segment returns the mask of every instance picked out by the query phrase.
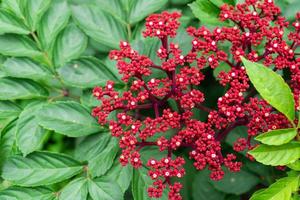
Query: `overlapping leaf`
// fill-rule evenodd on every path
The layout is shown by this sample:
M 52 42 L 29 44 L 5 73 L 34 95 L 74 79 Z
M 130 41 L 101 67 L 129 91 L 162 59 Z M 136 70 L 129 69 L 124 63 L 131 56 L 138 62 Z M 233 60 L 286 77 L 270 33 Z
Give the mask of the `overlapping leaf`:
M 58 199 L 61 200 L 83 200 L 87 199 L 88 191 L 88 179 L 81 177 L 82 178 L 78 178 L 72 181 L 67 185 L 64 187 L 60 194 Z
M 210 181 L 210 182 L 216 189 L 225 193 L 229 193 L 233 194 L 240 195 L 250 190 L 256 185 L 260 182 L 259 178 L 251 173 L 244 170 L 235 173 L 228 171 L 230 170 L 225 170 L 225 174 L 223 179 L 219 181 Z
M 287 143 L 293 139 L 297 134 L 297 130 L 293 128 L 289 128 L 291 129 L 282 129 L 274 130 L 261 134 L 255 138 L 257 140 L 265 144 L 270 145 L 281 145 Z
M 7 56 L 24 57 L 28 57 L 32 58 L 36 60 L 40 60 L 43 56 L 42 52 L 39 51 L 35 43 L 30 39 L 26 36 L 17 35 L 11 34 L 3 34 L 5 35 L 0 35 L 0 53 Z
M 224 200 L 225 198 L 225 193 L 219 191 L 215 188 L 213 186 L 209 180 L 209 171 L 207 170 L 201 170 L 203 171 L 199 171 L 195 176 L 195 178 L 192 185 L 193 193 L 192 195 L 194 199 L 201 200 Z
M 110 133 L 104 132 L 102 133 L 96 134 L 85 137 L 82 141 L 79 142 L 75 150 L 75 152 L 74 154 L 75 158 L 81 161 L 87 161 L 92 159 L 104 150 L 107 146 L 112 136 L 111 137 Z
M 279 166 L 281 166 L 289 164 L 293 162 L 294 162 L 300 158 L 300 143 L 296 142 L 292 142 L 294 143 L 290 143 L 278 146 L 260 145 L 254 149 L 249 152 L 257 161 L 262 163 L 266 165 Z
M 219 19 L 219 17 L 220 9 L 214 4 L 209 0 L 197 0 L 190 4 L 189 3 L 190 8 L 191 8 L 194 15 L 202 22 L 208 24 L 217 25 L 221 24 L 225 25 Z
M 131 1 L 125 0 L 125 2 L 127 2 L 128 7 L 130 11 L 129 14 L 129 24 L 134 24 L 140 21 L 150 14 L 158 10 L 164 6 L 167 2 L 167 0 L 137 0 Z
M 9 12 L 4 9 L 0 9 L 0 32 L 1 34 L 6 33 L 26 34 L 30 34 L 28 33 L 30 32 L 26 27 L 19 19 Z
M 24 14 L 24 18 L 26 19 L 27 23 L 30 28 L 31 32 L 34 32 L 36 29 L 37 25 L 40 21 L 41 18 L 46 11 L 49 7 L 51 2 L 51 0 L 22 0 L 20 1 L 22 8 L 23 6 Z
M 89 36 L 96 41 L 109 47 L 114 48 L 118 48 L 119 44 L 119 41 L 127 39 L 126 29 L 124 24 L 115 19 L 113 16 L 96 6 L 88 5 L 78 5 L 72 7 L 73 16 L 76 22 L 83 31 Z
M 22 18 L 24 17 L 21 4 L 21 0 L 2 0 L 2 7 L 11 12 L 15 14 L 17 17 Z
M 147 173 L 147 169 L 144 167 L 143 167 L 136 170 L 134 170 L 132 182 L 132 194 L 134 199 L 139 200 L 148 200 L 149 198 L 147 190 L 148 187 L 151 186 L 153 181 L 152 180 L 148 175 Z M 166 190 L 164 190 L 163 197 L 162 195 L 161 200 L 167 200 L 168 198 L 168 191 Z
M 38 122 L 40 125 L 47 129 L 56 131 L 56 132 L 72 137 L 77 137 L 84 136 L 99 132 L 99 131 L 103 130 L 94 118 L 91 116 L 89 111 L 84 107 L 78 103 L 69 101 L 70 102 L 58 102 L 45 105 L 37 114 Z
M 3 70 L 8 76 L 20 78 L 26 78 L 36 80 L 44 80 L 50 78 L 54 77 L 53 76 L 49 70 L 49 69 L 42 65 L 27 58 L 8 58 L 3 64 L 2 70 L 3 68 Z
M 0 78 L 0 89 L 1 87 L 0 94 L 0 100 L 7 100 L 22 99 L 43 98 L 48 96 L 48 91 L 45 89 L 40 85 L 30 80 L 23 79 L 7 78 Z
M 133 171 L 133 167 L 129 165 L 125 166 L 122 166 L 119 161 L 120 160 L 116 159 L 112 167 L 104 176 L 107 180 L 115 180 L 115 181 L 120 187 L 123 193 L 125 193 L 129 186 L 131 182 L 132 178 Z
M 90 160 L 89 165 L 91 172 L 91 173 L 93 177 L 97 177 L 102 175 L 106 173 L 112 165 L 113 163 L 119 148 L 118 149 L 117 142 L 111 142 L 106 148 L 103 152 L 96 156 L 94 159 Z
M 87 45 L 87 40 L 88 42 L 87 36 L 78 28 L 77 28 L 75 24 L 70 24 L 59 34 L 55 43 L 53 57 L 54 57 L 55 65 L 57 66 L 61 66 L 65 64 L 67 62 L 75 58 L 77 58 L 82 54 L 85 49 Z
M 14 118 L 10 118 L 9 120 L 8 118 L 7 124 L 4 124 L 4 128 L 1 132 L 2 136 L 1 135 L 0 146 L 0 154 L 1 156 L 0 165 L 2 168 L 2 165 L 6 160 L 9 157 L 13 155 L 16 151 L 16 144 L 15 146 L 16 140 L 16 121 L 12 121 L 13 119 Z
M 16 104 L 12 102 L 8 101 L 0 101 L 0 118 L 6 118 L 15 116 L 16 117 L 20 114 L 21 110 L 19 106 Z
M 89 194 L 93 200 L 100 200 L 98 199 L 105 200 L 122 200 L 123 198 L 123 194 L 120 187 L 115 181 L 106 179 L 99 178 L 97 179 L 89 180 L 88 185 Z
M 46 130 L 38 124 L 38 119 L 37 121 L 36 115 L 39 110 L 43 105 L 43 103 L 39 103 L 35 105 L 30 105 L 25 108 L 20 115 L 18 120 L 17 121 L 16 136 L 17 140 L 17 144 L 19 148 L 24 155 L 26 155 L 36 150 L 40 147 L 41 147 L 43 141 L 47 135 L 47 130 Z
M 291 198 L 292 193 L 298 190 L 299 178 L 299 176 L 294 176 L 296 177 L 287 177 L 280 179 L 268 188 L 264 190 L 259 191 L 255 193 L 254 194 L 250 199 L 251 200 L 290 200 Z
M 290 121 L 294 120 L 295 112 L 294 108 L 295 104 L 293 96 L 291 90 L 280 75 L 274 72 L 270 69 L 259 63 L 254 63 L 249 61 L 244 58 L 241 58 L 246 68 L 247 73 L 251 81 L 256 89 L 263 98 L 270 104 L 275 108 L 286 116 Z
M 0 199 L 7 200 L 19 200 L 23 199 L 37 200 L 54 200 L 55 198 L 54 190 L 53 192 L 51 189 L 44 187 L 27 188 L 23 187 L 11 187 L 0 192 Z
M 73 61 L 60 68 L 58 71 L 65 83 L 71 86 L 82 88 L 92 88 L 95 86 L 105 86 L 105 85 L 108 80 L 112 80 L 113 81 L 118 82 L 118 79 L 109 68 L 105 65 L 99 60 L 95 58 L 91 57 L 85 57 Z
M 4 165 L 2 175 L 3 178 L 10 181 L 14 184 L 24 186 L 33 186 L 48 185 L 62 181 L 67 179 L 81 172 L 83 168 L 82 164 L 70 157 L 63 154 L 54 153 L 46 152 L 34 152 L 26 157 L 18 156 L 20 155 L 12 156 Z
M 51 46 L 55 40 L 56 37 L 59 33 L 67 24 L 71 14 L 71 12 L 68 5 L 66 0 L 53 0 L 50 2 L 52 2 L 50 7 L 47 11 L 42 18 L 41 23 L 39 23 L 37 29 L 39 38 L 43 48 L 44 49 L 48 50 Z
M 296 171 L 300 171 L 300 160 L 298 160 L 294 162 L 287 165 L 288 167 Z

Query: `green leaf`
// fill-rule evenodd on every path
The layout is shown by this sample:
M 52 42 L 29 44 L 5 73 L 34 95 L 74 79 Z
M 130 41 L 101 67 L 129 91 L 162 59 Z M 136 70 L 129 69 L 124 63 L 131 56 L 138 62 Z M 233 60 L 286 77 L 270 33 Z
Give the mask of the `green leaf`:
M 124 4 L 123 0 L 109 0 L 111 1 L 103 0 L 91 0 L 94 5 L 101 5 L 101 9 L 113 16 L 113 17 L 119 21 L 124 24 L 126 24 L 127 17 L 129 10 L 125 7 L 128 6 Z M 87 3 L 85 0 L 84 3 Z M 130 2 L 133 3 L 133 2 L 134 1 Z
M 88 90 L 84 90 L 82 95 L 81 96 L 80 100 L 81 104 L 90 108 L 91 108 L 95 107 L 99 105 L 99 100 L 93 96 L 92 91 L 91 89 L 86 89 Z
M 115 78 L 116 77 L 118 81 L 119 82 L 123 83 L 122 79 L 122 75 L 119 72 L 118 68 L 116 67 L 117 63 L 117 61 L 109 59 L 109 56 L 108 56 L 103 60 L 102 60 L 105 66 L 111 71 Z
M 293 162 L 294 162 L 300 158 L 300 143 L 294 142 L 296 143 L 290 143 L 278 146 L 259 145 L 259 146 L 249 152 L 249 154 L 253 156 L 257 161 L 262 163 L 266 165 L 279 166 L 281 166 L 289 164 Z
M 133 199 L 136 200 L 149 200 L 148 192 L 147 191 L 148 187 L 152 185 L 153 184 L 153 180 L 148 176 L 148 170 L 144 167 L 137 169 L 134 170 L 133 175 L 132 183 L 131 188 L 132 186 L 132 191 Z M 162 200 L 166 200 L 168 199 L 168 195 L 167 190 L 164 190 L 163 196 L 159 199 Z
M 22 13 L 21 2 L 19 2 L 23 0 L 2 0 L 2 4 L 1 6 L 7 10 L 13 13 L 18 17 L 22 19 L 23 17 L 24 19 L 23 11 Z
M 75 151 L 74 155 L 77 160 L 83 161 L 87 161 L 91 160 L 105 149 L 110 141 L 112 136 L 111 136 L 109 132 L 102 132 L 104 133 L 100 133 L 92 135 L 86 137 L 81 141 L 78 144 L 75 149 Z
M 237 0 L 210 0 L 212 3 L 219 7 L 220 7 L 226 3 L 227 4 L 231 5 L 235 5 L 235 1 Z
M 71 12 L 66 1 L 64 0 L 53 0 L 50 7 L 47 12 L 43 16 L 41 21 L 38 25 L 37 30 L 40 41 L 44 49 L 49 50 L 55 39 L 61 30 L 67 25 Z
M 52 200 L 55 198 L 55 194 L 54 193 L 51 189 L 44 187 L 27 188 L 23 187 L 16 187 L 14 186 L 1 191 L 0 192 L 0 199 L 7 200 L 23 200 L 27 199 L 34 200 Z
M 55 43 L 53 57 L 54 57 L 54 61 L 56 66 L 61 66 L 75 58 L 78 58 L 83 52 L 86 49 L 87 45 L 88 39 L 84 33 L 78 28 L 77 28 L 75 24 L 70 24 L 59 34 Z
M 7 78 L 0 78 L 0 89 L 1 87 L 0 94 L 0 100 L 7 100 L 22 99 L 43 98 L 47 96 L 48 96 L 48 92 L 42 87 L 38 84 L 30 80 L 23 79 Z
M 192 1 L 193 0 L 171 0 L 171 3 L 177 5 L 184 5 Z
M 297 127 L 300 128 L 300 112 L 298 112 L 298 123 Z M 298 102 L 300 105 L 300 99 L 299 97 L 299 102 Z
M 33 58 L 37 60 L 41 58 L 43 55 L 38 49 L 33 41 L 28 38 L 29 37 L 18 35 L 10 34 L 6 34 L 4 35 L 0 35 L 0 53 L 7 56 L 22 57 L 28 57 Z
M 16 121 L 11 121 L 14 119 L 10 119 L 10 120 L 5 128 L 1 131 L 2 135 L 0 142 L 0 153 L 1 157 L 0 162 L 0 164 L 1 168 L 4 162 L 5 162 L 7 158 L 15 153 L 15 149 L 16 133 L 15 135 L 16 129 Z
M 40 21 L 41 18 L 46 11 L 49 7 L 51 2 L 51 0 L 21 0 L 24 6 L 24 14 L 31 31 L 32 32 L 34 32 L 36 29 L 37 25 Z
M 21 110 L 19 106 L 12 102 L 8 101 L 0 101 L 0 118 L 16 117 L 20 114 Z
M 249 129 L 245 126 L 239 126 L 235 128 L 226 136 L 225 141 L 228 144 L 232 147 L 233 147 L 235 142 L 236 142 L 238 138 L 247 138 L 248 134 L 247 129 Z M 246 156 L 247 152 L 245 149 L 244 151 L 238 152 L 240 153 L 245 156 Z
M 188 155 L 184 155 L 187 153 L 185 152 L 181 152 L 183 153 L 178 154 L 178 156 L 182 156 L 184 158 L 185 162 L 185 163 L 183 166 L 185 170 L 185 172 L 184 176 L 180 179 L 177 181 L 179 182 L 184 186 L 180 192 L 183 199 L 193 199 L 193 194 L 195 193 L 193 190 L 193 183 L 196 178 L 196 174 L 200 171 L 196 169 L 194 165 L 194 160 L 189 159 Z M 201 200 L 200 198 L 199 200 Z M 194 192 L 191 192 L 192 191 Z
M 249 61 L 242 57 L 243 64 L 245 65 L 247 73 L 251 81 L 256 89 L 262 97 L 264 99 L 275 108 L 282 113 L 291 121 L 293 121 L 295 117 L 295 109 L 294 111 L 295 104 L 293 96 L 291 90 L 280 75 L 274 72 L 270 69 L 261 64 L 253 63 Z
M 296 1 L 289 3 L 285 11 L 284 13 L 283 11 L 284 16 L 288 19 L 287 20 L 291 21 L 289 20 L 294 20 L 297 13 L 298 11 L 299 13 L 299 10 L 300 2 L 296 0 Z
M 273 183 L 273 178 L 271 177 L 275 176 L 273 167 L 267 166 L 260 163 L 251 161 L 250 160 L 246 160 L 243 162 L 243 166 L 245 166 L 245 169 L 259 177 L 261 180 L 261 184 L 268 186 L 272 181 Z M 282 171 L 277 170 L 276 172 L 280 173 Z
M 0 67 L 0 78 L 6 77 L 7 76 L 1 69 Z
M 104 175 L 110 168 L 111 167 L 113 163 L 117 153 L 119 149 L 118 144 L 118 140 L 115 138 L 111 138 L 105 149 L 101 152 L 96 152 L 99 154 L 94 155 L 94 157 L 89 159 L 88 162 L 88 166 L 90 170 L 92 177 L 96 177 Z
M 78 178 L 72 181 L 67 185 L 63 188 L 59 197 L 58 200 L 84 200 L 87 198 L 88 192 L 88 179 L 81 177 L 82 178 Z
M 131 182 L 132 178 L 133 169 L 132 166 L 128 165 L 126 166 L 122 166 L 119 161 L 119 159 L 116 159 L 113 166 L 103 177 L 108 180 L 114 180 L 120 187 L 123 193 L 125 193 L 127 190 Z
M 48 152 L 34 152 L 26 157 L 18 156 L 20 155 L 13 156 L 7 161 L 5 163 L 3 169 L 2 177 L 6 180 L 12 181 L 14 185 L 29 186 L 33 186 L 48 185 L 60 182 L 74 176 L 82 171 L 83 167 L 79 162 L 74 160 L 70 157 L 63 154 L 54 153 Z
M 157 148 L 154 146 L 147 146 L 149 147 L 145 147 L 140 150 L 141 158 L 142 163 L 146 163 L 149 161 L 147 160 L 153 159 L 160 160 L 168 156 L 167 153 L 167 151 L 157 151 Z M 157 140 L 158 138 L 159 137 L 155 138 L 157 139 L 151 140 L 152 142 Z M 163 135 L 166 136 L 165 132 L 164 131 Z M 169 136 L 166 137 L 169 138 Z M 168 132 L 171 133 L 173 132 Z M 157 134 L 159 134 L 158 132 Z
M 176 37 L 170 41 L 177 44 L 178 44 L 181 50 L 182 50 L 182 54 L 184 55 L 188 54 L 191 50 L 192 39 L 188 34 L 186 31 L 186 29 L 182 27 L 179 27 L 177 33 Z M 158 50 L 155 50 L 155 54 L 157 51 Z
M 264 190 L 256 192 L 250 199 L 251 200 L 290 200 L 291 198 L 292 193 L 297 191 L 298 189 L 299 180 L 299 176 L 295 176 L 297 177 L 288 177 L 282 178 L 277 181 L 274 183 L 268 188 Z
M 240 200 L 240 196 L 234 195 L 227 195 L 226 198 L 226 200 Z
M 294 162 L 287 165 L 288 167 L 296 171 L 300 171 L 300 160 L 298 160 Z
M 231 67 L 227 64 L 223 62 L 221 63 L 220 63 L 218 67 L 217 67 L 213 70 L 213 74 L 216 79 L 218 79 L 218 77 L 220 73 L 220 72 L 224 71 L 222 72 L 229 72 L 231 69 Z
M 161 64 L 162 61 L 161 60 L 156 54 L 157 50 L 160 48 L 161 44 L 161 42 L 155 38 L 151 38 L 147 37 L 149 38 L 142 38 L 134 40 L 131 44 L 133 49 L 137 51 L 142 55 L 144 55 L 150 58 L 154 63 Z M 150 77 L 145 77 L 146 82 L 147 81 L 151 81 L 149 80 L 154 77 L 155 78 L 165 78 L 165 74 L 160 72 L 162 71 L 160 70 L 154 69 L 151 78 Z M 107 61 L 109 67 L 116 66 L 116 61 L 114 60 L 110 60 L 112 61 Z M 116 67 L 113 68 L 117 69 Z
M 154 38 L 140 38 L 142 39 L 134 40 L 132 43 L 132 48 L 139 52 L 142 55 L 144 55 L 148 57 L 155 63 L 161 63 L 161 58 L 160 60 L 157 56 L 157 51 L 161 46 L 161 42 L 158 40 Z M 162 75 L 162 74 L 160 70 L 156 73 L 159 74 L 161 77 Z M 115 63 L 114 65 L 117 65 L 113 59 L 111 62 Z
M 300 195 L 297 194 L 293 194 L 292 198 L 290 199 L 293 200 L 300 200 Z
M 17 144 L 19 148 L 24 155 L 26 155 L 40 148 L 44 140 L 47 135 L 47 130 L 46 130 L 38 124 L 38 119 L 37 121 L 36 115 L 39 110 L 43 105 L 43 103 L 40 103 L 36 105 L 31 105 L 31 104 L 24 109 L 20 115 L 18 120 L 17 121 L 16 138 L 17 136 Z
M 9 12 L 3 9 L 0 9 L 0 34 L 7 33 L 25 34 L 29 34 L 29 32 L 26 28 L 23 23 L 21 23 L 19 19 Z
M 270 145 L 280 145 L 285 144 L 291 141 L 297 134 L 297 129 L 291 128 L 287 129 L 282 129 L 274 130 L 258 135 L 255 139 L 265 144 Z
M 212 185 L 209 179 L 209 170 L 205 169 L 196 173 L 195 178 L 192 184 L 193 194 L 193 198 L 196 200 L 224 200 L 225 198 L 225 193 L 222 192 L 217 190 Z
M 47 129 L 66 135 L 70 137 L 79 137 L 92 134 L 98 132 L 102 130 L 100 126 L 87 109 L 78 103 L 69 101 L 70 102 L 57 102 L 50 104 L 45 105 L 37 114 L 38 120 L 40 125 Z
M 222 22 L 219 20 L 219 16 L 220 10 L 217 6 L 210 1 L 208 0 L 197 0 L 190 4 L 188 4 L 196 18 L 198 18 L 202 23 L 216 25 L 224 25 L 224 22 Z
M 115 49 L 119 47 L 119 42 L 122 40 L 126 40 L 127 36 L 125 26 L 108 13 L 104 11 L 97 6 L 87 5 L 78 5 L 76 6 L 72 6 L 72 10 L 74 19 L 80 28 L 89 36 L 96 41 L 109 47 Z
M 133 25 L 142 20 L 150 14 L 162 8 L 167 2 L 167 0 L 113 0 L 107 1 L 105 0 L 93 0 L 91 1 L 97 5 L 101 5 L 101 9 L 108 13 L 123 24 L 128 24 Z
M 250 190 L 260 182 L 259 178 L 251 173 L 248 172 L 244 170 L 234 173 L 226 169 L 225 172 L 224 178 L 219 181 L 210 181 L 210 182 L 216 189 L 225 193 L 240 195 L 249 191 Z
M 134 0 L 132 4 L 132 1 L 127 1 L 130 2 L 129 8 L 130 6 L 129 22 L 130 24 L 134 24 L 142 20 L 147 16 L 152 13 L 158 10 L 164 6 L 168 1 L 166 0 Z
M 6 127 L 14 120 L 16 119 L 16 116 L 12 116 L 10 117 L 4 118 L 0 118 L 0 136 L 1 134 L 1 133 L 4 129 Z
M 119 185 L 113 180 L 109 180 L 101 178 L 97 178 L 99 179 L 93 179 L 95 180 L 90 179 L 88 183 L 88 187 L 89 193 L 93 200 L 122 200 L 123 198 L 123 194 Z
M 47 68 L 40 64 L 38 64 L 30 59 L 26 58 L 8 58 L 3 64 L 2 68 L 3 70 L 8 76 L 20 78 L 26 78 L 36 80 L 43 80 L 48 79 L 54 77 L 51 73 Z
M 95 58 L 91 57 L 84 57 L 73 61 L 58 69 L 58 71 L 61 77 L 66 84 L 71 86 L 83 88 L 92 88 L 95 86 L 105 86 L 105 85 L 108 80 L 112 80 L 116 82 L 118 82 L 118 80 L 113 74 L 111 70 L 102 63 L 102 62 Z

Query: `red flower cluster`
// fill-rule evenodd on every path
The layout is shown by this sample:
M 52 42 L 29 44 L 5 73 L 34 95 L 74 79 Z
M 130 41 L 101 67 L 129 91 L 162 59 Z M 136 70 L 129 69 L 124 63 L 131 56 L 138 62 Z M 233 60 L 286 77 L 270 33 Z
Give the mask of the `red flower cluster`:
M 157 37 L 162 39 L 162 38 L 170 36 L 170 37 L 174 37 L 176 36 L 176 32 L 180 24 L 177 19 L 181 17 L 181 14 L 176 12 L 172 13 L 167 12 L 163 12 L 160 14 L 154 14 L 150 16 L 146 19 L 146 29 L 143 33 L 144 37 Z
M 179 193 L 182 186 L 179 182 L 174 182 L 172 177 L 181 178 L 185 173 L 183 166 L 185 160 L 181 157 L 174 158 L 176 150 L 182 146 L 190 150 L 189 157 L 194 160 L 194 165 L 199 171 L 207 167 L 211 172 L 210 179 L 221 180 L 224 174 L 221 166 L 225 166 L 231 171 L 236 172 L 240 170 L 241 162 L 237 162 L 234 154 L 223 155 L 220 142 L 237 126 L 248 126 L 248 138 L 239 138 L 232 148 L 236 151 L 241 151 L 251 147 L 251 138 L 258 133 L 291 126 L 287 119 L 264 101 L 254 96 L 258 93 L 250 85 L 247 75 L 239 57 L 243 56 L 252 61 L 262 62 L 267 66 L 274 67 L 275 71 L 285 69 L 290 70 L 291 78 L 290 83 L 299 109 L 300 81 L 300 59 L 295 51 L 300 44 L 300 14 L 297 15 L 296 20 L 292 25 L 295 31 L 288 34 L 289 41 L 284 40 L 285 31 L 289 24 L 280 14 L 280 9 L 274 5 L 272 0 L 259 1 L 255 0 L 246 0 L 244 4 L 240 4 L 235 7 L 227 5 L 221 7 L 220 20 L 229 21 L 235 26 L 229 27 L 217 27 L 213 30 L 203 27 L 197 28 L 191 27 L 187 29 L 188 34 L 193 38 L 190 51 L 184 56 L 178 44 L 168 42 L 168 37 L 175 37 L 179 24 L 178 19 L 181 14 L 164 12 L 160 14 L 153 14 L 146 19 L 146 29 L 143 33 L 145 37 L 156 37 L 160 40 L 162 45 L 157 51 L 157 56 L 163 61 L 159 67 L 147 57 L 133 50 L 128 42 L 120 42 L 120 50 L 112 50 L 109 58 L 117 60 L 117 66 L 128 86 L 128 91 L 119 94 L 114 88 L 114 83 L 109 81 L 105 87 L 96 87 L 93 92 L 94 96 L 101 100 L 101 105 L 93 109 L 93 116 L 97 117 L 101 125 L 109 124 L 109 128 L 113 136 L 120 138 L 120 146 L 123 150 L 119 160 L 124 166 L 130 162 L 136 169 L 146 164 L 149 170 L 149 175 L 154 181 L 153 186 L 149 187 L 148 192 L 150 197 L 161 197 L 165 188 L 169 187 L 169 199 L 174 200 L 182 199 Z M 214 69 L 224 63 L 231 67 L 230 72 L 223 72 L 219 74 L 220 84 L 229 89 L 223 96 L 219 98 L 216 109 L 208 108 L 202 104 L 205 100 L 205 95 L 196 88 L 206 76 L 201 72 L 204 67 L 208 66 Z M 165 157 L 159 160 L 153 156 L 147 163 L 141 163 L 140 149 L 156 145 L 157 150 L 165 153 Z M 206 123 L 193 118 L 193 113 L 197 110 L 207 111 L 208 117 Z M 162 71 L 163 78 L 151 77 L 153 69 Z M 229 53 L 223 48 L 225 42 L 231 44 Z M 140 115 L 143 110 L 149 110 L 149 116 Z M 173 101 L 173 107 L 168 103 Z M 116 119 L 110 116 L 116 114 Z M 177 109 L 173 110 L 175 104 Z

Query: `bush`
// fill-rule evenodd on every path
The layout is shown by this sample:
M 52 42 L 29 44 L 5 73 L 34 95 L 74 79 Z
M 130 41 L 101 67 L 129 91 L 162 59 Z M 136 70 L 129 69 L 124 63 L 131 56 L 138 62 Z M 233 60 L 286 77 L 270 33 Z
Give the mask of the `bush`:
M 299 142 L 300 64 L 299 52 L 300 38 L 300 13 L 296 13 L 298 1 L 247 0 L 243 2 L 212 0 L 181 1 L 173 0 L 84 0 L 2 0 L 0 12 L 0 53 L 1 57 L 0 74 L 0 131 L 1 171 L 0 199 L 41 200 L 86 200 L 113 200 L 126 199 L 143 200 L 155 198 L 175 200 L 186 199 L 200 200 L 259 199 L 281 200 L 298 199 L 300 146 Z

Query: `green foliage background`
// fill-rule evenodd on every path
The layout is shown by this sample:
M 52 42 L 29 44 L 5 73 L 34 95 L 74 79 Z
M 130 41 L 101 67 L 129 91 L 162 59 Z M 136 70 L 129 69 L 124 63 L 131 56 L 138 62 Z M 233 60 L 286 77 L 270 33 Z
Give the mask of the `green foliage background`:
M 121 82 L 113 61 L 108 60 L 108 51 L 117 48 L 120 40 L 129 41 L 136 50 L 158 62 L 156 51 L 160 44 L 156 39 L 144 39 L 141 34 L 144 24 L 144 18 L 152 13 L 164 10 L 177 10 L 183 13 L 181 20 L 182 25 L 177 36 L 173 41 L 178 43 L 186 53 L 189 49 L 191 40 L 183 29 L 190 25 L 198 27 L 201 23 L 211 27 L 221 25 L 217 18 L 220 5 L 225 2 L 232 4 L 238 3 L 232 0 L 147 0 L 2 0 L 0 8 L 0 163 L 1 170 L 0 191 L 0 200 L 51 200 L 55 199 L 64 200 L 114 200 L 125 199 L 148 200 L 146 189 L 151 183 L 145 168 L 133 171 L 131 167 L 122 168 L 118 162 L 117 156 L 119 153 L 118 142 L 110 136 L 107 127 L 100 127 L 95 119 L 90 115 L 92 107 L 98 104 L 91 95 L 91 89 L 98 85 L 103 86 L 107 80 L 114 80 L 117 84 L 118 89 L 122 90 L 127 87 Z M 192 161 L 187 159 L 186 168 L 187 174 L 182 181 L 184 185 L 183 196 L 184 200 L 228 200 L 249 199 L 252 193 L 258 189 L 268 186 L 284 175 L 284 173 L 258 163 L 253 163 L 245 158 L 245 151 L 238 156 L 245 164 L 241 172 L 235 174 L 227 172 L 224 179 L 218 182 L 210 181 L 207 169 L 199 172 L 193 168 Z M 214 107 L 218 97 L 224 94 L 225 89 L 220 86 L 215 78 L 220 71 L 228 69 L 228 66 L 221 66 L 215 70 L 205 69 L 207 79 L 201 86 L 201 90 L 205 92 L 208 106 Z M 300 6 L 299 0 L 279 0 L 278 2 L 287 18 L 291 21 Z M 246 127 L 237 127 L 226 139 L 223 145 L 228 152 L 236 138 L 246 134 Z M 152 156 L 162 156 L 152 149 L 144 149 L 142 160 Z M 199 120 L 206 120 L 206 113 L 198 113 Z M 178 155 L 186 156 L 187 151 L 181 150 Z M 165 193 L 163 199 L 167 199 Z

